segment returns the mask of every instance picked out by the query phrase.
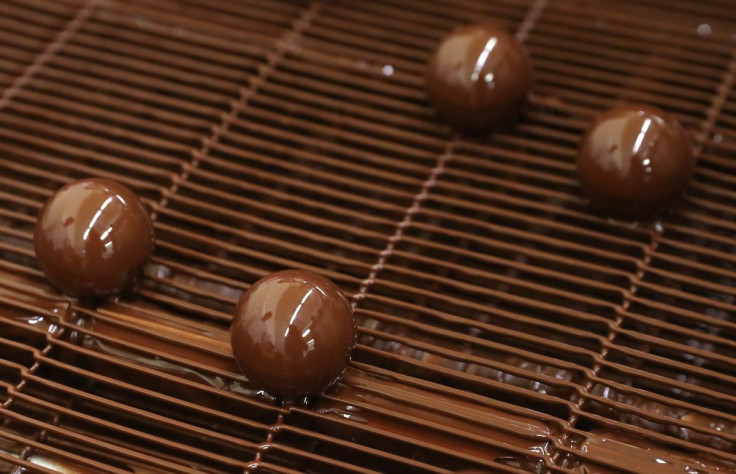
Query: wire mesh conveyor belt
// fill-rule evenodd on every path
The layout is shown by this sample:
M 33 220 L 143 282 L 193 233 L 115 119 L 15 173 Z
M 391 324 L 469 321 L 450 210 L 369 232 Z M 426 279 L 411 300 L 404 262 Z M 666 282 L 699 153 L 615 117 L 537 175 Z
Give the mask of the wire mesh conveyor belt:
M 129 473 L 444 472 L 475 468 L 491 472 L 618 473 L 643 465 L 652 473 L 736 472 L 736 90 L 736 11 L 730 1 L 464 0 L 291 1 L 281 0 L 1 0 L 0 15 L 0 472 Z M 351 366 L 336 390 L 294 406 L 281 406 L 253 388 L 234 366 L 227 330 L 235 302 L 255 279 L 286 266 L 316 270 L 336 281 L 356 305 L 360 339 Z M 154 215 L 158 243 L 139 290 L 93 308 L 68 301 L 47 284 L 34 257 L 32 234 L 40 206 L 60 185 L 87 176 L 107 176 L 127 184 L 143 197 Z M 631 226 L 596 216 L 584 203 L 573 166 L 579 140 L 590 119 L 621 100 L 651 103 L 674 113 L 688 131 L 700 161 L 685 198 L 660 222 Z M 423 88 L 424 66 L 437 41 L 456 25 L 489 20 L 516 32 L 533 56 L 535 89 L 517 124 L 480 140 L 456 136 L 432 116 Z

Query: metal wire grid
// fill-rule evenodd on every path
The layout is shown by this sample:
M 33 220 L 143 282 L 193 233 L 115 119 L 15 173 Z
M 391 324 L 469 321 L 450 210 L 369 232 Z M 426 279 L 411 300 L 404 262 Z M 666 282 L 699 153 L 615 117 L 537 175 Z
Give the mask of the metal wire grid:
M 464 2 L 461 7 L 429 2 L 239 3 L 92 1 L 86 3 L 6 2 L 2 7 L 0 130 L 2 137 L 0 208 L 3 323 L 4 462 L 33 471 L 106 472 L 289 472 L 295 470 L 364 472 L 412 468 L 422 473 L 480 465 L 507 472 L 617 467 L 581 448 L 588 438 L 610 431 L 629 433 L 681 453 L 696 452 L 734 462 L 733 205 L 733 51 L 733 13 L 724 5 L 665 4 L 656 1 L 613 7 L 605 2 L 512 1 Z M 316 269 L 336 280 L 354 299 L 361 322 L 361 338 L 353 369 L 339 389 L 310 408 L 280 408 L 256 393 L 233 367 L 225 330 L 239 293 L 261 275 L 288 266 Z M 40 204 L 62 183 L 87 175 L 107 175 L 131 185 L 146 198 L 156 216 L 159 245 L 137 299 L 93 309 L 70 306 L 46 285 L 32 258 L 31 233 Z M 621 99 L 647 101 L 674 111 L 691 133 L 701 159 L 693 185 L 676 211 L 656 227 L 631 228 L 589 215 L 578 192 L 572 165 L 578 138 L 591 116 Z M 455 138 L 432 118 L 421 89 L 423 64 L 438 39 L 454 25 L 490 18 L 518 32 L 533 54 L 537 82 L 534 95 L 518 126 L 481 142 Z M 372 420 L 366 426 L 335 415 L 348 403 Z M 396 399 L 414 398 L 438 405 L 438 397 L 456 402 L 420 410 Z M 456 411 L 464 402 L 472 415 L 505 414 L 471 423 Z M 416 439 L 416 430 L 436 432 L 430 441 Z M 528 430 L 507 421 L 520 416 Z M 467 447 L 450 443 L 458 435 Z

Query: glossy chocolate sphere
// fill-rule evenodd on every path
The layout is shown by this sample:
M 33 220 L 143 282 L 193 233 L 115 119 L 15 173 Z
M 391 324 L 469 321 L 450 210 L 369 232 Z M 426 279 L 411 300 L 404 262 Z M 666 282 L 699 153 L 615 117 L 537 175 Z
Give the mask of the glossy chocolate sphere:
M 583 189 L 594 207 L 608 213 L 629 217 L 644 217 L 663 207 L 679 195 L 686 185 L 695 165 L 695 160 L 685 132 L 674 117 L 655 107 L 644 105 L 625 105 L 613 109 L 603 114 L 592 124 L 583 138 L 579 152 L 577 166 Z
M 512 120 L 525 100 L 531 87 L 531 67 L 526 51 L 517 39 L 503 28 L 490 24 L 481 24 L 457 28 L 442 41 L 429 63 L 426 76 L 426 86 L 430 101 L 437 113 L 456 129 L 466 132 L 478 132 Z
M 120 292 L 134 283 L 154 246 L 154 232 L 151 220 L 141 201 L 135 193 L 118 182 L 109 179 L 93 178 L 74 182 L 61 188 L 46 202 L 39 216 L 34 235 L 36 255 L 41 268 L 51 283 L 68 295 L 76 297 L 100 297 Z
M 356 327 L 351 306 L 337 286 L 328 279 L 312 272 L 300 270 L 285 270 L 266 276 L 252 285 L 239 301 L 231 328 L 231 340 L 235 359 L 243 372 L 251 381 L 271 394 L 286 399 L 292 399 L 311 394 L 319 394 L 339 379 L 348 364 L 356 337 Z

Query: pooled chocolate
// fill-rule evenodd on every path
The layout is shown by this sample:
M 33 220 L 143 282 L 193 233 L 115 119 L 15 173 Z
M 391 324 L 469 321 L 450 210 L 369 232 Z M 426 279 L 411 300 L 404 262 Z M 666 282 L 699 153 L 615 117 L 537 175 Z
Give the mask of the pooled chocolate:
M 559 439 L 557 430 L 537 418 L 514 415 L 485 405 L 479 405 L 446 393 L 439 393 L 351 369 L 346 370 L 341 382 L 328 397 L 320 397 L 313 408 L 319 413 L 347 421 L 343 426 L 327 423 L 320 427 L 338 437 L 404 457 L 421 460 L 431 465 L 443 465 L 447 459 L 437 455 L 436 448 L 451 450 L 457 457 L 477 460 L 494 461 L 503 465 L 516 467 L 528 472 L 539 472 L 549 454 L 550 439 Z M 401 439 L 414 441 L 408 444 L 383 441 L 364 429 L 378 430 L 388 435 L 384 440 Z M 429 428 L 428 424 L 443 428 Z
M 511 34 L 499 26 L 488 24 L 479 24 L 459 28 L 450 33 L 440 44 L 429 63 L 426 75 L 426 87 L 430 102 L 438 114 L 456 129 L 469 133 L 482 131 L 510 120 L 516 115 L 531 87 L 531 68 L 527 54 L 520 42 Z
M 76 297 L 100 297 L 120 292 L 134 283 L 154 246 L 154 231 L 152 222 L 138 195 L 123 185 L 110 179 L 92 178 L 77 181 L 62 187 L 46 202 L 39 215 L 34 236 L 36 255 L 41 268 L 51 283 L 68 295 Z
M 695 166 L 695 160 L 685 132 L 675 118 L 656 107 L 645 105 L 625 105 L 613 109 L 603 114 L 590 126 L 581 143 L 577 163 L 578 171 L 583 189 L 592 206 L 606 213 L 635 218 L 650 215 L 665 206 L 681 194 Z
M 708 454 L 681 452 L 676 451 L 656 443 L 636 434 L 619 431 L 600 429 L 596 429 L 589 434 L 581 446 L 581 451 L 587 454 L 588 459 L 580 459 L 570 463 L 575 472 L 590 474 L 616 474 L 622 472 L 662 474 L 701 474 L 720 472 L 734 472 L 734 466 L 727 462 L 723 462 Z M 607 466 L 597 465 L 598 462 L 609 464 Z
M 351 306 L 337 286 L 328 279 L 312 272 L 300 270 L 285 270 L 268 275 L 252 285 L 239 301 L 231 328 L 231 339 L 234 356 L 240 368 L 250 381 L 273 395 L 286 399 L 298 398 L 307 395 L 321 393 L 339 379 L 348 364 L 356 337 L 356 327 Z

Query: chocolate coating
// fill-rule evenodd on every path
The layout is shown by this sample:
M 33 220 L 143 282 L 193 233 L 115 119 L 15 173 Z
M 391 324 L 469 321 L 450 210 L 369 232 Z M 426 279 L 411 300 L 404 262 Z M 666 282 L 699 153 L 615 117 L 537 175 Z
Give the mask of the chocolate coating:
M 539 468 L 551 454 L 548 449 L 551 439 L 561 439 L 555 429 L 537 418 L 512 414 L 485 405 L 481 406 L 447 393 L 440 393 L 362 372 L 349 368 L 330 396 L 318 398 L 313 409 L 319 413 L 344 420 L 346 424 L 323 423 L 320 428 L 337 437 L 412 459 L 419 459 L 431 465 L 440 465 L 447 462 L 446 458 L 435 456 L 433 447 L 442 447 L 460 456 L 497 462 L 504 465 L 516 467 L 528 472 L 540 472 Z M 392 442 L 396 437 L 418 441 L 422 445 L 409 445 Z M 378 438 L 371 433 L 362 431 L 363 426 L 382 432 L 387 436 Z M 448 430 L 430 429 L 424 423 L 430 423 Z M 464 468 L 474 472 L 470 467 L 458 468 L 462 473 Z M 393 471 L 377 469 L 384 473 Z M 509 447 L 517 448 L 514 453 Z
M 273 395 L 286 399 L 296 398 L 311 394 L 319 394 L 339 379 L 348 364 L 356 337 L 356 327 L 351 306 L 337 286 L 328 279 L 309 271 L 297 270 L 285 270 L 268 275 L 252 285 L 239 301 L 231 328 L 231 340 L 234 356 L 243 373 L 254 383 Z
M 531 68 L 527 54 L 520 42 L 511 34 L 502 28 L 491 24 L 479 24 L 459 28 L 450 33 L 440 44 L 429 63 L 426 75 L 426 86 L 430 101 L 437 113 L 456 129 L 466 132 L 478 132 L 510 120 L 515 116 L 531 88 Z
M 613 109 L 600 116 L 590 127 L 583 138 L 579 152 L 577 166 L 583 190 L 590 200 L 592 206 L 608 213 L 630 217 L 643 217 L 656 211 L 672 201 L 682 192 L 694 168 L 696 162 L 685 132 L 674 117 L 655 107 L 644 105 L 625 105 Z
M 36 255 L 41 268 L 51 283 L 68 295 L 76 297 L 100 297 L 117 293 L 133 284 L 154 246 L 154 233 L 152 221 L 142 203 L 135 193 L 118 182 L 109 179 L 93 178 L 76 181 L 61 188 L 46 203 L 40 213 L 34 235 Z

